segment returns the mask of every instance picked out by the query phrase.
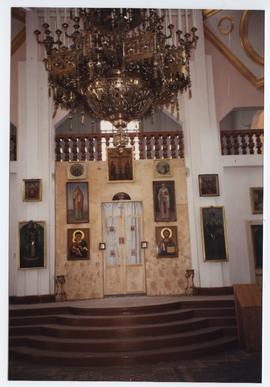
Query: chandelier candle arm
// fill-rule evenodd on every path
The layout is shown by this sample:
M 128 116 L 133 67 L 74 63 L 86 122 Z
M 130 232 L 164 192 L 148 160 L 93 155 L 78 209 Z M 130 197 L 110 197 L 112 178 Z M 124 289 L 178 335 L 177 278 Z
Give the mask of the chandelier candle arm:
M 186 26 L 185 30 L 186 34 L 188 33 L 189 29 L 188 16 L 189 18 L 188 14 L 188 10 L 185 10 L 185 28 Z
M 48 11 L 45 7 L 44 12 L 44 23 L 48 23 Z

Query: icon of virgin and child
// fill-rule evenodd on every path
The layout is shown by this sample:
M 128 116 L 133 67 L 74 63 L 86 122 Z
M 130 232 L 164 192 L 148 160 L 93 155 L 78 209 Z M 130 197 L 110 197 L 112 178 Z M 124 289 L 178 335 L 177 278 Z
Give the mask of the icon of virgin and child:
M 72 234 L 72 242 L 69 251 L 69 258 L 74 259 L 88 259 L 89 255 L 89 251 L 88 244 L 85 239 L 85 235 L 84 231 L 77 229 L 75 231 L 71 230 L 69 231 L 73 231 Z

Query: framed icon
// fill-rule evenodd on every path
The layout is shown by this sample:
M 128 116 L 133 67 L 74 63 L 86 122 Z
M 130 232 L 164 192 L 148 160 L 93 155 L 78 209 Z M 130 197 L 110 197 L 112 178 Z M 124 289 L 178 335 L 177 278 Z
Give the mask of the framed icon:
M 69 182 L 66 184 L 67 200 L 67 224 L 84 223 L 89 223 L 89 207 L 88 182 Z
M 41 179 L 24 179 L 23 182 L 24 186 L 23 187 L 23 200 L 26 201 L 41 201 L 42 199 L 42 188 Z
M 85 228 L 74 228 L 66 230 L 68 234 L 67 237 L 67 241 L 68 245 L 67 247 L 68 255 L 67 259 L 70 260 L 85 260 L 90 259 L 90 234 L 89 229 Z
M 252 214 L 262 214 L 263 212 L 263 187 L 251 187 L 250 190 L 250 197 Z
M 171 165 L 170 159 L 162 159 L 160 160 L 154 160 L 154 177 L 160 178 L 172 176 Z
M 202 174 L 198 176 L 199 180 L 199 192 L 201 197 L 218 196 L 220 195 L 219 188 L 219 183 L 218 174 Z
M 263 265 L 263 225 L 261 224 L 252 224 L 250 225 L 251 229 L 252 241 L 253 253 L 254 259 L 255 269 L 262 269 Z
M 162 180 L 164 181 L 153 181 L 153 188 L 154 210 L 154 218 L 156 222 L 164 222 L 177 221 L 176 213 L 175 192 L 175 188 L 174 181 L 168 181 Z
M 67 171 L 68 179 L 71 180 L 82 180 L 87 179 L 87 166 L 85 163 L 77 162 L 72 162 L 74 163 L 69 163 L 67 167 Z
M 177 226 L 168 226 L 164 227 L 156 227 L 156 244 L 157 258 L 173 258 L 178 256 L 177 230 Z
M 124 148 L 121 152 L 116 148 L 107 148 L 108 173 L 108 181 L 112 182 L 115 181 L 134 181 L 133 160 L 133 148 Z
M 19 268 L 29 269 L 32 268 L 41 268 L 45 267 L 45 246 L 46 242 L 45 237 L 45 221 L 31 221 L 25 221 L 19 222 Z
M 227 247 L 226 228 L 224 209 L 224 207 L 201 207 L 201 227 L 202 233 L 203 253 L 205 261 L 224 261 L 228 259 Z

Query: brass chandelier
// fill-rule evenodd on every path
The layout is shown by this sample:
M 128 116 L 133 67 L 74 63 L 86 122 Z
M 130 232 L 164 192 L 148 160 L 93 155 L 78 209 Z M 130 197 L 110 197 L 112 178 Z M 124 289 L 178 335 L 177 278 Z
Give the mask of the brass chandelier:
M 49 90 L 53 96 L 55 111 L 59 108 L 68 110 L 71 117 L 76 111 L 81 113 L 82 123 L 86 112 L 97 119 L 110 121 L 118 129 L 125 128 L 128 122 L 140 119 L 156 108 L 170 105 L 179 112 L 178 99 L 178 94 L 191 88 L 191 84 L 189 63 L 192 49 L 196 47 L 197 38 L 195 26 L 184 33 L 179 29 L 175 30 L 174 25 L 166 20 L 166 13 L 152 9 L 106 9 L 81 8 L 74 10 L 70 9 L 69 24 L 65 20 L 62 24 L 62 30 L 58 27 L 54 33 L 46 21 L 42 24 L 43 30 L 43 39 L 40 30 L 34 30 L 38 43 L 44 45 L 46 53 L 45 66 L 48 72 Z

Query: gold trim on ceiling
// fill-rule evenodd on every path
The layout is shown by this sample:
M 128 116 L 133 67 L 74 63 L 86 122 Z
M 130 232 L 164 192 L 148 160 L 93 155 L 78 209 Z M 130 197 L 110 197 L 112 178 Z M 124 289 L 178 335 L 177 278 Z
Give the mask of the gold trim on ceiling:
M 252 11 L 247 10 L 249 11 L 246 11 L 242 12 L 240 22 L 240 41 L 242 46 L 246 53 L 252 60 L 258 64 L 263 66 L 264 64 L 264 58 L 255 51 L 250 42 L 248 35 L 248 30 L 250 18 L 252 14 Z
M 242 75 L 256 87 L 261 89 L 264 85 L 264 78 L 257 78 L 229 49 L 217 38 L 205 24 L 204 27 L 205 37 L 227 58 Z
M 221 11 L 223 10 L 218 9 L 220 10 L 212 9 L 206 9 L 204 10 L 203 11 L 203 18 L 206 19 L 220 12 Z
M 264 86 L 264 78 L 263 77 L 257 80 L 257 87 L 259 88 L 263 88 Z
M 232 17 L 230 16 L 225 16 L 221 17 L 217 25 L 217 27 L 220 33 L 224 35 L 228 35 L 233 31 L 234 27 L 234 21 Z M 229 21 L 231 23 L 229 28 L 226 29 L 223 27 L 222 26 L 223 21 Z
M 12 41 L 11 48 L 11 55 L 13 55 L 21 45 L 25 42 L 26 36 L 26 28 L 24 27 L 15 37 Z

